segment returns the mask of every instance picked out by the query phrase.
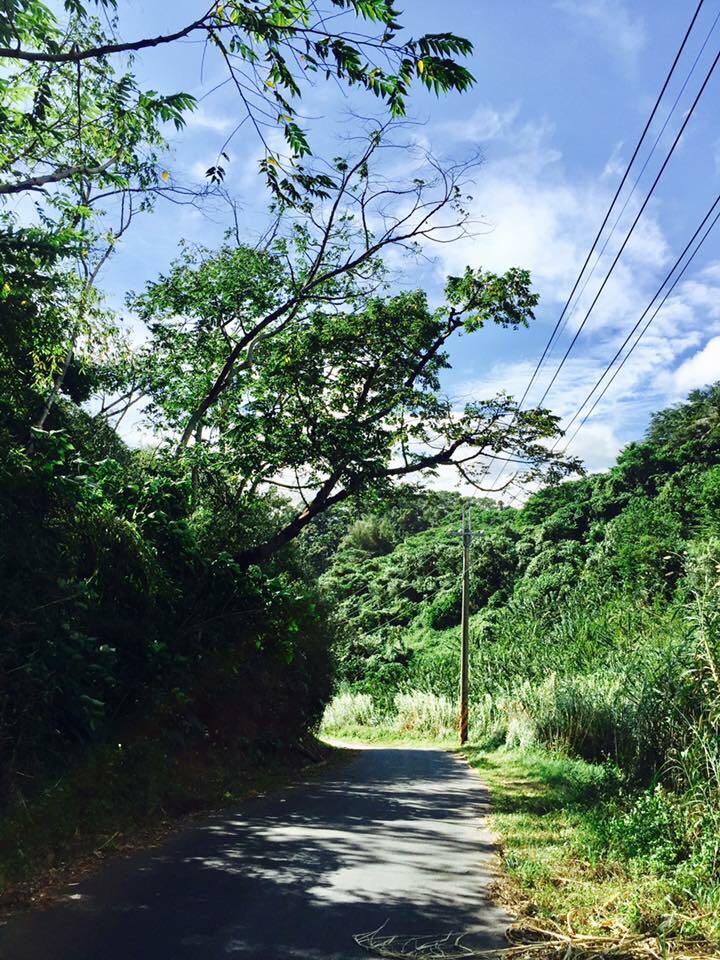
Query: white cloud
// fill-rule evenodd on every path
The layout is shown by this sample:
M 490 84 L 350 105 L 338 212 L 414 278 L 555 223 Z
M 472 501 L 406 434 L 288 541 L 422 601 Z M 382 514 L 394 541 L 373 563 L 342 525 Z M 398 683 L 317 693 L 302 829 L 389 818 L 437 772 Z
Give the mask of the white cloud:
M 201 107 L 201 108 L 186 114 L 186 129 L 193 130 L 211 131 L 217 133 L 224 133 L 229 132 L 233 125 L 233 120 L 228 116 L 221 116 L 210 113 Z
M 504 110 L 497 110 L 488 105 L 479 105 L 473 114 L 461 121 L 452 121 L 440 125 L 438 129 L 455 139 L 477 143 L 481 143 L 498 139 L 505 135 L 515 122 L 519 111 L 519 103 Z
M 646 34 L 641 18 L 630 13 L 625 4 L 618 0 L 556 0 L 555 7 L 572 16 L 596 37 L 601 37 L 610 48 L 617 51 L 625 59 L 633 61 L 646 44 Z
M 444 272 L 456 272 L 467 263 L 497 270 L 519 265 L 529 269 L 545 303 L 549 300 L 561 304 L 569 293 L 612 195 L 614 185 L 600 183 L 595 175 L 572 182 L 564 172 L 561 153 L 553 146 L 553 127 L 543 121 L 510 125 L 499 138 L 495 153 L 478 176 L 472 208 L 472 216 L 490 225 L 491 233 L 485 238 L 470 237 L 447 248 L 441 255 L 440 263 Z M 616 313 L 617 301 L 626 302 L 628 289 L 638 286 L 638 272 L 653 270 L 667 258 L 667 245 L 659 225 L 648 209 L 627 246 L 622 262 L 603 296 L 607 315 Z M 605 267 L 617 250 L 624 226 L 628 226 L 637 209 L 634 197 L 626 211 L 600 265 Z M 598 283 L 591 281 L 588 286 L 586 302 L 594 295 Z M 604 273 L 601 268 L 597 274 L 598 282 Z
M 190 168 L 190 173 L 195 179 L 204 181 L 206 178 L 206 171 L 210 165 L 207 160 L 200 160 L 193 162 Z
M 626 161 L 622 155 L 623 142 L 619 142 L 614 148 L 604 167 L 602 174 L 602 178 L 609 178 L 616 182 L 622 177 L 626 167 Z
M 531 349 L 518 340 L 519 355 L 478 373 L 468 371 L 467 349 L 457 358 L 466 370 L 456 377 L 453 392 L 459 397 L 487 398 L 504 388 L 518 400 L 528 383 L 544 343 L 565 302 L 613 194 L 616 182 L 592 176 L 570 178 L 553 144 L 552 129 L 543 123 L 528 125 L 519 117 L 498 135 L 494 154 L 479 176 L 471 213 L 491 223 L 491 233 L 442 248 L 437 262 L 440 274 L 457 274 L 467 265 L 500 271 L 516 265 L 530 269 L 534 287 L 542 294 L 537 323 L 542 336 Z M 571 451 L 584 458 L 589 469 L 607 468 L 625 442 L 640 435 L 650 413 L 680 399 L 692 388 L 720 377 L 720 262 L 693 273 L 677 287 L 573 443 Z M 567 424 L 649 303 L 676 252 L 677 240 L 670 244 L 660 222 L 661 206 L 654 201 L 646 210 L 545 403 Z M 570 312 L 567 328 L 533 386 L 527 402 L 537 402 L 584 316 L 638 209 L 639 198 L 633 197 L 575 310 Z M 583 417 L 595 399 L 594 395 L 582 412 Z M 522 135 L 529 126 L 535 136 Z
M 684 395 L 693 389 L 705 386 L 720 379 L 720 336 L 715 336 L 705 344 L 703 348 L 685 361 L 675 370 L 672 376 L 672 382 L 678 394 Z
M 617 425 L 606 423 L 600 423 L 589 421 L 573 442 L 568 452 L 572 455 L 580 458 L 588 471 L 593 472 L 604 470 L 614 461 L 620 448 L 623 444 L 617 432 Z

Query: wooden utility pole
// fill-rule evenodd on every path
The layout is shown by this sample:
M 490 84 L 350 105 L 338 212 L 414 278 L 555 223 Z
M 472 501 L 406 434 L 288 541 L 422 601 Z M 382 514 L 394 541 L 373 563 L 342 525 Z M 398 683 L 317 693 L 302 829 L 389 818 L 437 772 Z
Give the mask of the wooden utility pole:
M 459 739 L 461 746 L 465 744 L 468 738 L 468 686 L 469 650 L 469 577 L 471 533 L 465 524 L 465 518 L 463 515 L 463 529 L 462 533 L 463 547 L 462 596 L 461 631 L 460 687 Z
M 470 551 L 473 535 L 471 517 L 469 513 L 467 517 L 463 508 L 462 521 L 462 530 L 457 533 L 462 538 L 463 554 L 462 583 L 461 645 L 460 657 L 459 722 L 459 736 L 460 744 L 464 745 L 468 738 L 468 688 L 469 666 L 469 593 Z

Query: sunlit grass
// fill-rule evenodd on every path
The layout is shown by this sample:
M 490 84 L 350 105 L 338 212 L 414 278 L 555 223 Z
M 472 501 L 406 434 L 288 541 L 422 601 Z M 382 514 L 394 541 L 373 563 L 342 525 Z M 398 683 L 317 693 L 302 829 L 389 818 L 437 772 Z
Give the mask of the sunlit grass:
M 321 728 L 321 735 L 337 738 L 368 742 L 413 741 L 449 743 L 456 739 L 457 719 L 457 707 L 450 699 L 419 691 L 411 691 L 395 695 L 392 712 L 384 712 L 374 708 L 372 698 L 365 694 L 340 693 L 327 705 Z
M 683 865 L 661 872 L 643 859 L 618 859 L 597 846 L 596 823 L 606 795 L 615 789 L 613 769 L 539 749 L 524 750 L 503 748 L 491 752 L 471 747 L 463 752 L 489 786 L 493 811 L 492 822 L 501 842 L 504 879 L 499 884 L 502 896 L 518 911 L 573 928 L 576 933 L 596 934 L 619 929 L 672 936 L 701 936 L 720 942 L 720 915 L 717 910 L 720 893 L 715 886 L 692 884 L 692 873 Z

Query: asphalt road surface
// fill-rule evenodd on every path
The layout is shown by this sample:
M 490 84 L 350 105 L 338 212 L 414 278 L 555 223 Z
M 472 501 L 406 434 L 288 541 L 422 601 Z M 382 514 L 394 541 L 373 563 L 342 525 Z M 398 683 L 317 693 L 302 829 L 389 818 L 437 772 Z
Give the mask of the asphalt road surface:
M 47 908 L 11 918 L 0 927 L 1 960 L 216 960 L 237 958 L 343 960 L 369 956 L 353 941 L 353 935 L 383 927 L 383 934 L 444 936 L 464 932 L 466 945 L 481 948 L 501 946 L 508 917 L 490 902 L 486 891 L 493 869 L 492 839 L 481 821 L 487 810 L 487 796 L 476 775 L 459 759 L 436 749 L 366 749 L 345 766 L 328 770 L 323 778 L 241 804 L 237 810 L 208 818 L 172 837 L 164 846 L 111 860 L 97 875 L 69 888 L 62 900 Z

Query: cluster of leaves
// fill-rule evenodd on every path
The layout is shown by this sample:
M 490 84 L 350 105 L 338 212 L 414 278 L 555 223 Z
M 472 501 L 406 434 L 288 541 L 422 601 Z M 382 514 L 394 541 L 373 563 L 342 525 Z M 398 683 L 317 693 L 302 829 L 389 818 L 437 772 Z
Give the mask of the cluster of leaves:
M 0 405 L 4 418 L 26 411 L 33 402 L 35 388 L 52 376 L 63 357 L 68 308 L 72 302 L 72 277 L 63 273 L 60 268 L 61 262 L 78 238 L 66 233 L 34 229 L 19 230 L 9 225 L 0 235 L 0 302 L 3 314 L 3 348 L 0 352 L 0 373 L 3 383 Z
M 331 0 L 324 9 L 309 0 L 226 0 L 198 10 L 198 16 L 170 34 L 122 40 L 117 17 L 105 25 L 93 14 L 94 4 L 77 0 L 65 0 L 66 22 L 61 22 L 51 8 L 38 0 L 12 0 L 4 5 L 0 36 L 0 59 L 7 67 L 0 82 L 0 125 L 9 136 L 0 151 L 0 193 L 13 193 L 80 176 L 123 177 L 122 166 L 130 155 L 136 164 L 138 136 L 161 120 L 181 127 L 184 115 L 196 105 L 190 94 L 139 91 L 129 70 L 115 71 L 118 58 L 195 37 L 203 37 L 220 58 L 238 95 L 238 129 L 248 120 L 265 149 L 259 165 L 273 194 L 284 202 L 299 203 L 303 198 L 326 195 L 327 177 L 307 170 L 301 160 L 312 152 L 308 136 L 298 122 L 297 102 L 316 78 L 334 79 L 347 87 L 359 86 L 382 102 L 392 118 L 403 117 L 413 80 L 438 94 L 469 89 L 474 77 L 457 60 L 472 53 L 472 43 L 451 33 L 428 34 L 417 38 L 401 38 L 403 27 L 391 0 Z M 207 175 L 216 183 L 223 182 L 228 155 L 223 144 Z M 286 157 L 268 147 L 268 130 L 280 128 L 289 151 Z M 114 0 L 100 0 L 99 6 L 116 10 Z M 147 157 L 145 176 L 152 175 L 152 157 Z
M 129 187 L 147 190 L 159 181 L 158 155 L 164 144 L 158 127 L 171 121 L 177 129 L 184 125 L 184 114 L 194 106 L 194 99 L 185 93 L 164 94 L 140 89 L 130 68 L 117 68 L 108 58 L 101 57 L 80 61 L 35 61 L 15 65 L 9 57 L 0 84 L 0 124 L 4 133 L 0 145 L 0 196 L 41 190 L 59 183 L 65 190 L 54 202 L 74 223 L 88 215 L 80 203 L 70 207 L 69 196 L 90 178 L 98 190 L 111 191 Z M 73 16 L 60 40 L 74 50 L 101 44 L 105 36 L 98 19 Z M 18 17 L 20 38 L 35 25 L 35 19 Z M 48 39 L 57 33 L 57 28 L 48 30 Z

